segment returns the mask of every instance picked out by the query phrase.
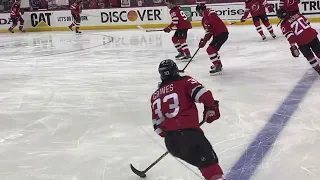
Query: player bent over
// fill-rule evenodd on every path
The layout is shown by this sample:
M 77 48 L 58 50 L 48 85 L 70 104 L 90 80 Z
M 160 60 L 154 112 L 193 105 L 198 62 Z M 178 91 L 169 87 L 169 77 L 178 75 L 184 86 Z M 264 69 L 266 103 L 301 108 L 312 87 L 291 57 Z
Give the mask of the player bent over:
M 192 28 L 191 22 L 187 19 L 187 17 L 184 12 L 184 11 L 181 10 L 180 6 L 176 5 L 176 0 L 166 0 L 166 4 L 169 9 L 170 9 L 170 13 L 172 20 L 171 24 L 167 26 L 169 27 L 164 28 L 164 32 L 168 33 L 173 29 L 171 28 L 175 26 L 177 29 L 174 34 L 172 38 L 172 41 L 174 45 L 178 52 L 178 55 L 174 57 L 178 60 L 187 61 L 191 58 L 190 52 L 188 46 L 186 42 L 187 38 L 187 34 L 188 30 Z
M 266 14 L 265 8 L 269 9 L 268 10 L 268 12 L 274 12 L 274 11 L 273 7 L 269 4 L 268 4 L 266 0 L 246 0 L 245 3 L 245 13 L 241 19 L 241 22 L 245 22 L 249 14 L 250 13 L 252 17 L 254 25 L 255 25 L 257 31 L 260 35 L 261 36 L 263 41 L 266 40 L 266 36 L 264 34 L 263 30 L 261 26 L 260 21 L 261 20 L 273 38 L 276 38 L 276 34 L 275 36 L 272 25 L 270 23 L 268 18 Z
M 199 48 L 203 48 L 206 44 L 211 38 L 213 35 L 213 39 L 212 41 L 209 45 L 207 49 L 207 52 L 213 65 L 211 67 L 210 74 L 212 75 L 216 75 L 221 73 L 222 69 L 222 64 L 220 60 L 220 56 L 218 52 L 223 44 L 227 41 L 229 33 L 227 28 L 223 22 L 217 15 L 215 12 L 210 10 L 209 8 L 207 9 L 205 4 L 199 4 L 196 6 L 196 10 L 198 13 L 202 18 L 202 25 L 204 28 L 206 32 L 205 37 L 200 40 L 199 44 Z
M 82 33 L 79 30 L 80 25 L 81 21 L 81 15 L 80 17 L 81 10 L 81 6 L 80 8 L 82 0 L 76 0 L 75 3 L 73 3 L 70 7 L 71 13 L 73 18 L 73 22 L 70 26 L 69 24 L 69 28 L 72 32 L 73 30 L 73 26 L 77 27 L 76 28 L 76 33 Z
M 176 64 L 173 60 L 168 59 L 161 62 L 158 69 L 161 79 L 158 89 L 152 94 L 151 99 L 152 119 L 155 132 L 164 138 L 167 149 L 172 155 L 181 159 L 194 166 L 198 167 L 206 180 L 223 180 L 223 172 L 218 162 L 218 158 L 211 145 L 205 136 L 199 125 L 198 112 L 195 102 L 204 104 L 204 109 L 203 116 L 205 121 L 210 123 L 220 118 L 220 114 L 218 101 L 215 101 L 212 95 L 211 91 L 207 90 L 198 82 L 190 76 L 180 76 L 178 72 L 178 68 Z
M 23 13 L 25 12 L 21 11 L 20 6 L 21 3 L 20 0 L 16 0 L 12 6 L 11 8 L 11 12 L 10 17 L 12 21 L 12 26 L 7 30 L 10 31 L 12 33 L 14 33 L 13 29 L 17 26 L 19 20 L 20 25 L 19 28 L 20 32 L 25 32 L 25 30 L 23 28 L 24 24 L 24 20 L 21 15 L 21 14 L 25 14 Z
M 299 13 L 299 6 L 298 6 L 300 2 L 300 0 L 280 0 L 280 1 L 279 5 L 280 9 L 284 9 L 289 15 L 294 15 L 298 13 Z
M 277 14 L 278 18 L 281 19 L 280 26 L 281 24 L 281 29 L 283 33 L 289 42 L 291 47 L 290 48 L 293 57 L 299 57 L 300 53 L 296 45 L 297 44 L 300 50 L 304 56 L 309 62 L 312 67 L 320 74 L 320 69 L 319 60 L 316 59 L 315 54 L 320 59 L 320 44 L 319 40 L 317 36 L 318 35 L 317 31 L 310 26 L 310 23 L 302 14 L 298 13 L 292 16 L 291 16 L 283 9 L 278 9 Z

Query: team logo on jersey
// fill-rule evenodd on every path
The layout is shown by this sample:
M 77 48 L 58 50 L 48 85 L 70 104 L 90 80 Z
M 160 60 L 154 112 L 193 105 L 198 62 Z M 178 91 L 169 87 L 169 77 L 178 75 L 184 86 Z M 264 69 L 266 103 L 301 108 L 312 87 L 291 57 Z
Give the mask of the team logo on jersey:
M 257 11 L 261 8 L 260 7 L 259 3 L 255 3 L 254 5 L 253 3 L 252 10 L 252 11 L 256 12 Z

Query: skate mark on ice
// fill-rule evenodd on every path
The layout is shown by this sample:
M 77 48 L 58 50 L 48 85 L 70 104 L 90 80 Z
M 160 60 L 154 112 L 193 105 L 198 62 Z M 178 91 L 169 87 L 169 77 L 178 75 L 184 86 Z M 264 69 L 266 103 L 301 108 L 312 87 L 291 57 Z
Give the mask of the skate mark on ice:
M 252 176 L 257 168 L 262 162 L 263 158 L 266 156 L 273 146 L 273 145 L 277 140 L 277 138 L 288 122 L 295 111 L 299 108 L 299 104 L 304 98 L 311 87 L 316 80 L 319 75 L 315 73 L 307 71 L 276 111 L 272 115 L 269 120 L 256 136 L 252 142 L 231 169 L 229 173 L 226 175 L 226 179 L 231 180 L 249 180 Z

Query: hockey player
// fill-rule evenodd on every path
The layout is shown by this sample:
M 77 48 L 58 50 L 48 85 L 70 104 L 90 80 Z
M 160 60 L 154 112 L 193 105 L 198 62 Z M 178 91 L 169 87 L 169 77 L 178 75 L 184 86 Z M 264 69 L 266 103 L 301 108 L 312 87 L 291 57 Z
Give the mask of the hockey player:
M 299 6 L 298 6 L 300 2 L 300 0 L 280 0 L 280 6 L 279 6 L 280 8 L 285 10 L 289 15 L 294 15 L 298 13 L 299 13 Z
M 180 76 L 178 72 L 178 68 L 176 64 L 173 60 L 168 59 L 161 62 L 158 69 L 161 79 L 158 89 L 152 94 L 151 99 L 152 121 L 155 132 L 164 138 L 166 146 L 170 154 L 183 160 L 199 169 L 206 180 L 223 180 L 223 172 L 218 162 L 218 158 L 211 145 L 205 136 L 199 125 L 198 112 L 195 102 L 204 104 L 203 118 L 208 124 L 220 118 L 220 114 L 218 101 L 214 100 L 211 91 L 207 90 L 198 82 L 190 76 Z
M 276 34 L 275 36 L 272 25 L 270 23 L 268 18 L 266 14 L 265 8 L 269 9 L 268 10 L 268 12 L 274 12 L 274 11 L 273 7 L 269 4 L 268 4 L 266 0 L 246 0 L 245 3 L 245 12 L 241 19 L 241 22 L 245 22 L 249 14 L 250 13 L 252 17 L 254 25 L 255 25 L 257 31 L 260 35 L 262 38 L 262 40 L 266 40 L 266 36 L 264 34 L 263 30 L 261 26 L 260 21 L 261 20 L 273 38 L 276 38 Z
M 187 19 L 187 17 L 184 12 L 184 11 L 181 10 L 180 6 L 176 5 L 176 0 L 166 0 L 166 4 L 169 9 L 170 9 L 170 13 L 172 20 L 171 24 L 167 26 L 169 27 L 164 28 L 164 32 L 168 33 L 173 29 L 171 28 L 175 26 L 177 29 L 174 34 L 172 38 L 172 41 L 178 52 L 178 54 L 175 58 L 179 60 L 180 59 L 184 61 L 188 61 L 191 57 L 190 52 L 188 46 L 186 42 L 188 29 L 192 28 L 191 22 Z
M 281 19 L 280 25 L 283 33 L 288 40 L 290 44 L 290 49 L 293 57 L 299 57 L 300 53 L 296 45 L 297 44 L 300 50 L 304 56 L 309 62 L 312 67 L 320 74 L 320 69 L 319 60 L 316 59 L 315 54 L 320 59 L 320 44 L 319 40 L 317 36 L 317 31 L 310 26 L 310 23 L 302 14 L 298 13 L 292 16 L 290 16 L 284 9 L 278 9 L 277 14 L 278 18 Z
M 213 65 L 211 67 L 210 74 L 212 75 L 216 75 L 221 73 L 222 69 L 222 64 L 220 60 L 220 56 L 218 52 L 223 44 L 227 41 L 229 33 L 227 28 L 223 22 L 217 15 L 214 11 L 207 9 L 205 4 L 199 4 L 196 6 L 196 10 L 198 13 L 202 18 L 202 25 L 204 28 L 206 32 L 205 37 L 200 40 L 199 44 L 199 48 L 203 48 L 206 44 L 211 38 L 213 35 L 213 39 L 206 50 Z
M 24 24 L 24 20 L 21 15 L 25 13 L 22 10 L 21 12 L 20 6 L 21 2 L 20 0 L 16 0 L 12 6 L 11 8 L 11 12 L 10 17 L 12 21 L 12 26 L 7 30 L 10 31 L 12 33 L 14 33 L 14 29 L 17 25 L 19 20 L 20 25 L 19 28 L 20 32 L 25 32 L 25 30 L 23 28 Z
M 81 6 L 80 8 L 82 1 L 83 0 L 76 0 L 75 3 L 73 3 L 70 7 L 71 13 L 73 18 L 73 22 L 70 26 L 69 24 L 69 28 L 72 32 L 73 30 L 73 26 L 77 27 L 76 28 L 76 33 L 82 33 L 79 30 L 81 19 L 80 12 L 81 14 Z

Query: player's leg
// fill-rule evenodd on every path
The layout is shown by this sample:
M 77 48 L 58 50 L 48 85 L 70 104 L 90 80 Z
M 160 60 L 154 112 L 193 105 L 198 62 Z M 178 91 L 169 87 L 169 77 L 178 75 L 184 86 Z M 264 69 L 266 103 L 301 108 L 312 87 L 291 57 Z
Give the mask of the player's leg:
M 74 14 L 72 14 L 73 20 L 72 24 L 71 24 L 67 27 L 72 31 L 74 30 L 72 29 L 76 24 L 76 15 Z
M 319 63 L 320 59 L 320 42 L 317 36 L 311 43 L 311 48 L 314 53 L 318 58 L 317 62 Z M 319 64 L 316 68 L 315 66 L 315 70 L 320 74 L 320 66 Z
M 218 159 L 217 156 L 213 150 L 211 145 L 205 137 L 203 133 L 200 129 L 187 129 L 186 130 L 176 131 L 172 133 L 176 135 L 166 136 L 165 140 L 168 150 L 173 156 L 177 157 L 198 168 L 199 168 L 202 174 L 206 180 L 218 180 L 223 179 L 223 172 L 221 168 L 218 163 Z
M 320 73 L 320 67 L 319 62 L 314 55 L 311 49 L 312 43 L 311 41 L 310 43 L 305 45 L 299 46 L 299 48 L 301 52 L 308 61 L 313 68 L 319 73 Z
M 179 32 L 182 30 L 176 30 L 176 32 L 174 34 L 172 38 L 172 41 L 174 45 L 178 52 L 178 55 L 174 57 L 178 60 L 179 60 L 184 57 L 184 55 L 181 45 L 179 41 Z
M 263 30 L 260 23 L 260 16 L 256 16 L 254 17 L 253 18 L 253 22 L 255 26 L 257 31 L 262 38 L 262 40 L 266 40 L 266 38 L 263 32 Z
M 17 18 L 12 18 L 11 16 L 12 24 L 11 26 L 8 30 L 12 33 L 14 33 L 13 29 L 17 26 L 18 20 Z
M 270 23 L 268 18 L 266 14 L 262 15 L 261 14 L 261 19 L 263 23 L 269 32 L 272 37 L 275 38 L 276 38 L 276 34 L 275 36 L 272 25 Z
M 82 33 L 79 31 L 81 20 L 80 14 L 77 14 L 76 17 L 76 21 L 75 19 L 76 24 L 75 22 L 76 29 L 76 33 Z
M 211 61 L 213 65 L 211 67 L 210 73 L 211 75 L 215 75 L 220 74 L 220 73 L 222 70 L 222 64 L 220 58 L 219 52 L 218 52 L 222 46 L 227 40 L 228 38 L 228 34 L 230 33 L 225 32 L 213 38 L 212 42 L 209 45 L 207 49 L 207 52 Z
M 181 48 L 185 56 L 182 59 L 182 61 L 186 61 L 190 60 L 191 57 L 190 52 L 188 46 L 187 42 L 186 44 L 187 36 L 188 29 L 181 29 L 183 30 L 179 30 L 178 35 L 179 42 L 181 46 Z
M 23 28 L 24 24 L 24 20 L 20 15 L 19 20 L 20 26 L 19 24 L 19 29 L 21 32 L 25 32 L 25 30 Z

